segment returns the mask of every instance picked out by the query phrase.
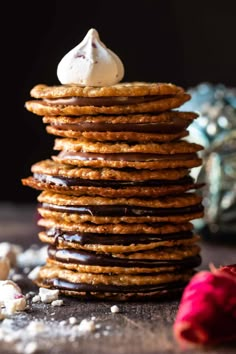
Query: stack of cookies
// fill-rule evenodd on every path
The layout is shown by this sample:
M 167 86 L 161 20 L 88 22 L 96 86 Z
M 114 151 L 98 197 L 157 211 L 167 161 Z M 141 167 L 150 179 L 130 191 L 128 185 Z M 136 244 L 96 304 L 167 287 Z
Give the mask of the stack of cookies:
M 188 135 L 187 128 L 198 115 L 191 112 L 182 112 L 176 108 L 191 98 L 183 89 L 172 84 L 160 83 L 136 83 L 118 84 L 105 88 L 81 87 L 74 85 L 51 86 L 36 85 L 30 93 L 36 99 L 26 102 L 26 107 L 29 111 L 42 116 L 48 133 L 56 135 L 54 149 L 60 151 L 49 159 L 35 163 L 32 167 L 32 176 L 22 179 L 23 184 L 43 191 L 38 195 L 40 220 L 38 224 L 44 228 L 39 234 L 40 240 L 49 244 L 47 264 L 42 268 L 36 281 L 39 286 L 60 289 L 63 294 L 118 299 L 142 298 L 166 296 L 182 291 L 200 262 L 200 251 L 191 220 L 202 217 L 203 209 L 200 196 L 195 190 L 201 186 L 195 184 L 190 174 L 191 168 L 201 165 L 201 161 L 197 154 L 201 146 L 186 141 L 182 138 Z
M 186 140 L 189 125 L 198 115 L 177 109 L 191 97 L 183 88 L 170 83 L 120 82 L 124 74 L 123 65 L 119 58 L 100 41 L 97 30 L 91 29 L 82 42 L 64 57 L 58 66 L 58 76 L 61 86 L 36 85 L 31 91 L 32 99 L 26 102 L 27 110 L 42 117 L 47 133 L 55 136 L 54 148 L 56 152 L 46 160 L 35 163 L 31 169 L 32 175 L 22 179 L 22 184 L 41 191 L 38 197 L 40 218 L 38 223 L 41 228 L 39 235 L 41 241 L 48 244 L 48 257 L 35 282 L 38 286 L 58 289 L 64 294 L 86 298 L 114 299 L 119 300 L 155 298 L 167 298 L 181 293 L 201 262 L 200 249 L 198 243 L 199 238 L 194 232 L 192 220 L 203 217 L 202 199 L 197 190 L 201 186 L 196 184 L 191 175 L 191 169 L 202 164 L 198 154 L 202 147 Z

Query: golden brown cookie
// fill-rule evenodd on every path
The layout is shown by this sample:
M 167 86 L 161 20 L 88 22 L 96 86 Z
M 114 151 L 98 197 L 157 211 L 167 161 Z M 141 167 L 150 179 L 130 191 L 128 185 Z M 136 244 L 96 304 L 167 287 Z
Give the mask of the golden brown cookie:
M 157 180 L 127 181 L 110 179 L 106 180 L 100 179 L 97 180 L 81 178 L 77 178 L 77 169 L 68 168 L 68 167 L 49 160 L 42 161 L 32 166 L 33 175 L 22 179 L 22 184 L 39 190 L 45 190 L 58 193 L 81 196 L 80 195 L 100 196 L 113 198 L 114 197 L 122 197 L 141 196 L 145 197 L 154 196 L 158 196 L 181 193 L 188 190 L 200 188 L 201 184 L 195 184 L 193 178 L 189 176 L 185 176 L 175 180 L 169 180 L 165 179 L 161 180 Z
M 128 224 L 123 223 L 117 224 L 109 224 L 99 225 L 88 223 L 81 223 L 83 224 L 75 223 L 67 223 L 62 219 L 56 222 L 51 219 L 42 218 L 38 220 L 38 225 L 47 228 L 61 229 L 65 231 L 71 232 L 105 234 L 121 234 L 119 235 L 130 234 L 136 235 L 145 234 L 151 234 L 158 235 L 162 238 L 166 237 L 166 234 L 172 234 L 182 232 L 187 232 L 193 230 L 193 224 L 189 222 L 187 223 L 175 223 L 171 224 L 163 223 L 156 223 Z
M 82 138 L 100 141 L 126 141 L 124 140 L 133 141 L 139 141 L 146 142 L 144 141 L 164 142 L 168 142 L 182 138 L 188 136 L 188 132 L 184 131 L 174 134 L 157 134 L 132 132 L 111 132 L 109 131 L 105 132 L 83 131 L 82 132 L 78 131 L 74 131 L 65 126 L 67 125 L 62 126 L 58 127 L 52 126 L 47 126 L 46 129 L 47 133 L 58 136 L 72 138 Z
M 119 169 L 119 170 L 107 168 L 96 169 L 92 168 L 78 168 L 72 165 L 66 164 L 62 164 L 49 159 L 38 162 L 32 165 L 31 169 L 32 173 L 37 174 L 47 174 L 53 176 L 73 178 L 89 180 L 96 180 L 113 181 L 113 180 L 134 182 L 137 181 L 165 180 L 170 181 L 179 179 L 185 177 L 189 173 L 188 169 L 169 169 L 155 170 L 151 171 L 147 169 L 141 170 L 132 169 L 126 170 Z
M 38 197 L 38 201 L 42 203 L 38 210 L 41 216 L 47 219 L 51 219 L 56 221 L 63 219 L 65 223 L 76 223 L 91 222 L 96 224 L 117 223 L 142 223 L 149 222 L 153 223 L 160 222 L 169 222 L 182 223 L 196 218 L 200 218 L 203 214 L 203 207 L 201 203 L 201 197 L 194 193 L 185 193 L 175 197 L 147 198 L 117 198 L 113 199 L 100 197 L 80 197 L 63 195 L 44 191 Z
M 66 177 L 60 177 L 41 174 L 36 174 L 23 179 L 22 180 L 22 184 L 38 190 L 42 190 L 70 195 L 81 196 L 85 195 L 92 196 L 98 196 L 114 198 L 115 197 L 156 197 L 176 194 L 180 194 L 189 190 L 199 189 L 203 186 L 200 184 L 195 184 L 190 176 L 178 180 L 169 182 L 161 180 L 157 181 L 137 182 L 107 181 L 87 180 L 81 179 L 79 180 Z
M 99 106 L 89 105 L 85 106 L 77 105 L 72 105 L 58 104 L 51 102 L 49 103 L 44 101 L 38 100 L 31 100 L 26 102 L 25 106 L 27 110 L 35 114 L 42 116 L 47 115 L 51 116 L 56 115 L 76 115 L 74 116 L 83 115 L 112 114 L 126 114 L 150 112 L 161 112 L 169 110 L 180 107 L 183 104 L 190 99 L 190 95 L 186 93 L 166 98 L 160 98 L 156 100 L 149 102 L 134 104 L 121 105 L 105 106 Z
M 102 274 L 82 273 L 72 271 L 48 264 L 40 269 L 38 277 L 34 282 L 39 286 L 56 289 L 59 289 L 62 294 L 84 298 L 95 299 L 100 298 L 100 299 L 124 301 L 134 299 L 161 298 L 166 298 L 179 296 L 181 292 L 193 275 L 193 271 L 189 270 L 181 273 L 167 272 L 149 276 L 147 275 L 115 275 L 111 276 Z
M 74 84 L 69 85 L 49 86 L 42 84 L 35 85 L 30 92 L 31 96 L 35 98 L 46 98 L 50 99 L 57 98 L 72 97 L 76 96 L 83 97 L 93 97 L 116 96 L 136 96 L 159 95 L 173 95 L 180 94 L 184 93 L 184 89 L 171 83 L 158 83 L 136 82 L 127 83 L 123 82 L 115 85 L 100 87 L 94 87 L 90 86 L 84 87 Z
M 197 267 L 200 263 L 201 260 L 199 256 L 200 248 L 198 245 L 191 244 L 193 245 L 183 245 L 171 247 L 159 247 L 155 249 L 141 251 L 128 253 L 117 253 L 111 254 L 91 252 L 80 249 L 63 248 L 51 246 L 48 249 L 48 263 L 67 269 L 73 270 L 77 272 L 100 274 L 121 274 L 121 278 L 125 274 L 157 273 L 162 272 L 162 267 L 166 268 L 170 267 L 176 270 L 187 269 Z
M 142 143 L 108 142 L 94 142 L 90 140 L 82 138 L 80 139 L 74 139 L 64 138 L 60 139 L 56 138 L 54 144 L 54 150 L 62 150 L 74 152 L 93 153 L 106 154 L 128 154 L 133 153 L 148 154 L 168 155 L 183 154 L 189 154 L 197 152 L 203 149 L 203 146 L 193 143 L 186 141 L 182 141 L 167 143 L 162 143 L 160 144 L 151 142 L 149 143 Z
M 49 116 L 43 117 L 43 122 L 50 125 L 46 127 L 48 133 L 64 137 L 78 138 L 83 137 L 88 139 L 106 141 L 112 140 L 113 141 L 149 141 L 166 142 L 175 140 L 187 136 L 188 132 L 186 129 L 189 125 L 198 115 L 192 112 L 169 111 L 159 114 L 137 114 L 121 116 L 114 116 L 110 115 L 102 116 L 97 115 L 93 116 L 66 117 L 62 116 Z
M 128 131 L 127 126 L 129 127 L 129 124 L 132 124 L 132 130 L 135 125 L 138 129 L 138 125 L 149 124 L 156 127 L 156 132 L 162 133 L 177 132 L 181 131 L 187 128 L 198 116 L 198 114 L 194 112 L 181 111 L 177 110 L 167 111 L 160 113 L 154 113 L 118 115 L 82 115 L 77 117 L 75 116 L 44 116 L 42 121 L 46 124 L 50 124 L 54 125 L 59 124 L 70 124 L 76 127 L 82 127 L 82 130 L 95 131 L 101 131 L 108 130 L 103 127 L 108 127 L 104 124 L 109 124 L 111 129 L 113 128 L 117 131 Z M 121 125 L 124 129 L 116 129 Z
M 58 205 L 62 207 L 60 210 L 67 206 L 81 207 L 92 206 L 105 208 L 107 206 L 121 207 L 121 208 L 125 206 L 126 208 L 130 207 L 135 208 L 133 207 L 157 208 L 155 209 L 162 208 L 176 208 L 176 209 L 190 206 L 197 205 L 202 202 L 202 197 L 195 193 L 184 193 L 180 195 L 176 196 L 169 196 L 157 198 L 114 198 L 114 199 L 102 197 L 96 197 L 84 196 L 80 197 L 74 196 L 70 196 L 49 192 L 43 191 L 38 197 L 38 201 L 41 203 L 45 203 L 55 205 L 55 209 Z
M 106 234 L 99 235 L 94 233 L 81 233 L 69 232 L 58 229 L 51 228 L 39 233 L 39 238 L 42 242 L 63 248 L 71 248 L 97 252 L 102 253 L 114 253 L 133 252 L 154 249 L 160 247 L 174 247 L 182 245 L 184 246 L 196 243 L 199 240 L 199 236 L 193 235 L 192 232 L 181 232 L 173 234 L 165 234 L 165 238 L 159 235 L 147 234 L 126 234 L 122 235 Z
M 76 152 L 72 151 L 66 151 L 62 150 L 58 155 L 51 156 L 53 160 L 57 162 L 62 163 L 74 165 L 80 167 L 104 168 L 119 169 L 127 168 L 138 169 L 138 170 L 143 169 L 155 170 L 166 169 L 187 169 L 199 166 L 202 164 L 202 160 L 197 153 L 175 154 L 171 155 L 142 153 L 126 153 L 108 154 Z

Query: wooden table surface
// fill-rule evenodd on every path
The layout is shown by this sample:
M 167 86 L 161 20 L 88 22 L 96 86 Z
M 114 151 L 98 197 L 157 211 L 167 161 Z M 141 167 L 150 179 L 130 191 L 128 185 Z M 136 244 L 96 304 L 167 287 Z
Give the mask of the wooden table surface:
M 203 353 L 214 354 L 235 354 L 236 346 L 219 346 L 212 348 L 203 348 L 181 349 L 173 337 L 172 328 L 179 302 L 178 300 L 164 302 L 140 302 L 124 303 L 95 301 L 91 302 L 84 302 L 73 298 L 61 297 L 64 301 L 64 307 L 53 307 L 49 304 L 31 303 L 29 309 L 22 314 L 13 316 L 16 331 L 24 327 L 32 320 L 42 319 L 48 323 L 51 328 L 44 336 L 36 335 L 28 340 L 37 344 L 36 353 L 55 353 L 66 354 L 78 353 L 125 354 L 154 354 L 172 353 L 199 354 Z M 6 241 L 19 244 L 26 248 L 34 243 L 38 243 L 36 223 L 36 205 L 1 203 L 0 208 L 0 242 Z M 227 245 L 210 243 L 202 240 L 200 243 L 203 262 L 199 269 L 209 269 L 208 264 L 212 263 L 216 266 L 235 263 L 236 244 Z M 74 339 L 66 335 L 66 326 L 63 334 L 61 329 L 57 334 L 55 329 L 60 327 L 59 322 L 63 320 L 67 320 L 72 316 L 77 318 L 79 322 L 83 319 L 90 319 L 94 315 L 97 326 L 96 331 Z M 18 345 L 3 339 L 0 343 L 0 353 L 23 353 L 30 354 L 30 350 L 26 352 L 24 348 L 27 343 L 22 343 L 18 337 Z M 17 283 L 21 286 L 23 293 L 33 290 L 37 292 L 37 288 L 25 277 Z M 110 307 L 115 304 L 119 305 L 120 313 L 111 314 Z

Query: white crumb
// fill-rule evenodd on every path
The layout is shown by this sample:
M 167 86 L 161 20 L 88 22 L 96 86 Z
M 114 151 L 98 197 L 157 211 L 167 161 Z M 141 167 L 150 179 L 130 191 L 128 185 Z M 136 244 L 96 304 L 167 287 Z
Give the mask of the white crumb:
M 61 300 L 58 299 L 53 301 L 52 300 L 51 304 L 53 307 L 62 306 L 64 304 L 63 300 L 59 299 Z
M 32 271 L 28 273 L 27 277 L 32 280 L 34 280 L 38 278 L 39 272 L 41 268 L 41 266 L 37 266 L 35 267 L 31 270 Z
M 76 318 L 74 317 L 70 317 L 69 319 L 69 323 L 72 325 L 76 324 L 78 322 Z
M 58 299 L 59 294 L 59 290 L 55 289 L 49 289 L 40 287 L 39 290 L 39 294 L 40 298 L 43 303 L 51 303 L 53 301 Z
M 95 325 L 94 321 L 85 319 L 83 319 L 77 327 L 78 327 L 78 331 L 81 332 L 91 332 L 95 331 L 96 328 Z
M 34 320 L 36 321 L 31 321 L 26 328 L 26 331 L 30 333 L 32 335 L 36 335 L 40 333 L 45 331 L 45 323 L 42 321 L 38 321 Z
M 66 325 L 66 321 L 64 320 L 63 320 L 59 322 L 60 327 L 61 326 L 65 326 Z
M 16 274 L 18 273 L 14 274 L 11 276 L 11 280 L 15 282 L 19 281 L 23 279 L 23 276 L 20 274 Z
M 37 342 L 33 341 L 28 343 L 27 343 L 23 350 L 24 350 L 23 353 L 26 354 L 32 354 L 34 353 L 39 349 L 38 346 Z
M 120 311 L 119 307 L 117 305 L 113 305 L 112 307 L 111 305 L 110 311 L 113 313 L 119 313 Z
M 32 302 L 35 303 L 40 302 L 40 300 L 41 300 L 39 295 L 35 295 L 34 297 L 33 295 Z

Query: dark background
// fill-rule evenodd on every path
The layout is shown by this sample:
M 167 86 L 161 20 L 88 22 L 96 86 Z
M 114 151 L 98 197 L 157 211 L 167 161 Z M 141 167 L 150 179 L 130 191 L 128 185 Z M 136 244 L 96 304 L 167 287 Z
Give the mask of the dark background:
M 235 41 L 236 27 L 236 2 L 229 0 L 222 1 L 206 0 L 191 1 L 187 0 L 170 0 L 114 1 L 110 0 L 88 1 L 50 1 L 42 2 L 29 1 L 4 3 L 4 8 L 1 12 L 1 85 L 2 89 L 1 110 L 1 201 L 35 201 L 38 191 L 21 185 L 21 178 L 31 175 L 30 168 L 33 163 L 49 157 L 53 154 L 53 136 L 47 135 L 40 117 L 32 114 L 24 108 L 24 102 L 30 98 L 29 92 L 34 85 L 41 83 L 50 85 L 59 84 L 56 74 L 57 65 L 63 56 L 83 39 L 89 29 L 93 27 L 97 29 L 103 42 L 121 58 L 125 67 L 125 81 L 154 81 L 173 82 L 187 89 L 201 82 L 223 83 L 229 86 L 236 86 L 236 45 Z

